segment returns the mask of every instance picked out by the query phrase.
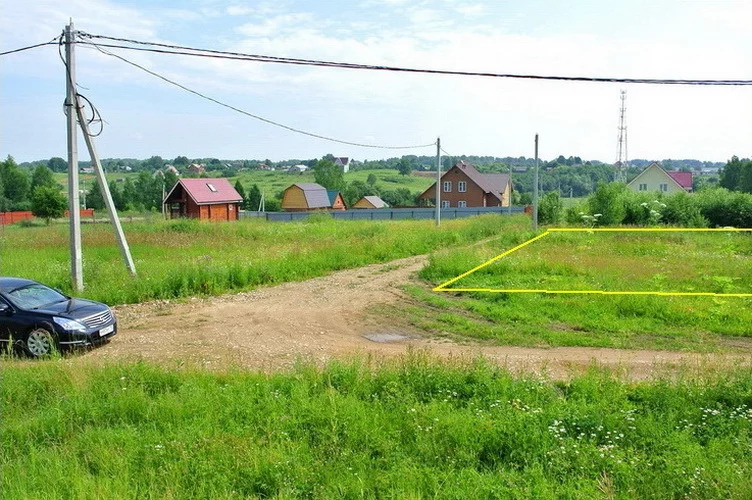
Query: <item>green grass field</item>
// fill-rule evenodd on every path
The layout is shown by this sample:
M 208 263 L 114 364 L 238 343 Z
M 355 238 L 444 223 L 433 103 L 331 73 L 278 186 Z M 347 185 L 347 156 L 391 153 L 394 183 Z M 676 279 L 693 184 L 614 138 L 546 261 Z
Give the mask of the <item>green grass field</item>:
M 385 367 L 357 361 L 317 369 L 303 366 L 289 373 L 267 375 L 243 372 L 174 371 L 147 364 L 96 366 L 49 361 L 6 366 L 0 390 L 3 412 L 0 440 L 2 498 L 643 498 L 747 498 L 752 488 L 752 373 L 747 369 L 698 378 L 686 374 L 675 379 L 630 384 L 597 370 L 565 382 L 552 382 L 534 377 L 516 377 L 479 361 L 471 365 L 445 364 L 414 354 Z
M 439 229 L 430 221 L 336 221 L 326 217 L 295 223 L 279 223 L 248 219 L 232 223 L 203 223 L 193 220 L 137 222 L 123 224 L 138 271 L 138 278 L 128 276 L 116 245 L 111 227 L 104 224 L 83 226 L 85 297 L 111 304 L 131 303 L 154 299 L 165 299 L 249 289 L 262 285 L 304 280 L 337 270 L 357 267 L 430 252 L 442 248 L 463 245 L 494 236 L 527 223 L 524 217 L 513 218 L 486 216 L 444 222 Z M 46 227 L 5 226 L 0 248 L 0 274 L 35 279 L 70 293 L 68 229 L 64 224 Z
M 229 179 L 234 184 L 238 178 L 247 190 L 253 184 L 257 184 L 261 190 L 265 192 L 268 197 L 273 197 L 286 188 L 295 183 L 302 183 L 315 182 L 312 171 L 301 174 L 290 174 L 279 171 L 260 171 L 241 172 L 239 176 Z M 400 188 L 406 188 L 415 193 L 421 192 L 428 188 L 434 181 L 429 178 L 417 176 L 401 176 L 397 170 L 389 169 L 375 169 L 350 172 L 344 175 L 345 182 L 350 182 L 357 180 L 365 182 L 370 174 L 375 175 L 378 180 L 376 185 L 383 190 L 392 190 Z
M 609 296 L 573 294 L 559 295 L 474 292 L 470 293 L 432 292 L 413 285 L 407 289 L 417 300 L 417 304 L 408 308 L 414 323 L 424 329 L 508 344 L 546 346 L 587 346 L 711 350 L 752 346 L 752 299 L 721 297 Z M 691 292 L 752 293 L 752 235 L 741 233 L 553 233 L 450 285 L 464 288 Z M 517 232 L 507 234 L 485 245 L 432 256 L 430 264 L 420 275 L 431 284 L 438 285 L 529 239 L 534 233 Z

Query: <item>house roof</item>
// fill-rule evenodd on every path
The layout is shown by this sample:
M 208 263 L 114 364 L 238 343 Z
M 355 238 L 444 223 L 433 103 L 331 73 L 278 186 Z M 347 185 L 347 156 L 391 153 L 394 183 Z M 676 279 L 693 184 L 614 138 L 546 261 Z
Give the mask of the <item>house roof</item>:
M 506 189 L 509 183 L 509 175 L 498 173 L 487 174 L 481 173 L 470 164 L 464 161 L 460 161 L 452 168 L 456 167 L 462 171 L 487 194 L 491 194 L 501 201 L 501 195 Z M 435 189 L 435 183 L 426 190 L 423 194 Z M 448 170 L 442 177 L 448 173 Z
M 348 157 L 336 157 L 335 159 L 335 163 L 336 165 L 339 161 L 339 164 L 343 165 L 343 166 L 348 164 L 350 162 L 350 158 Z
M 327 190 L 322 186 L 316 183 L 297 183 L 293 185 L 303 190 L 308 208 L 326 208 L 331 207 L 331 202 L 329 198 Z
M 340 192 L 336 190 L 327 190 L 327 193 L 330 204 L 329 207 L 333 206 L 336 200 L 336 199 Z
M 686 189 L 691 189 L 693 185 L 693 176 L 692 172 L 671 172 L 667 171 L 666 173 L 681 186 Z
M 361 198 L 366 200 L 370 203 L 376 208 L 384 208 L 388 207 L 388 204 L 381 199 L 380 197 L 372 195 L 368 195 Z
M 198 178 L 196 179 L 180 179 L 164 200 L 168 199 L 178 185 L 182 185 L 187 194 L 193 199 L 196 204 L 234 203 L 243 201 L 243 199 L 226 178 Z

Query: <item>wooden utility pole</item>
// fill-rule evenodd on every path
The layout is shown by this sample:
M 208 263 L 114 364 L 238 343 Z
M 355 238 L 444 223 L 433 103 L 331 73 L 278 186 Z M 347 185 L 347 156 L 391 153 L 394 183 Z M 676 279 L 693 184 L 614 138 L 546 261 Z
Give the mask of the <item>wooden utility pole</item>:
M 66 49 L 67 96 L 66 101 L 68 145 L 69 185 L 69 209 L 71 233 L 71 266 L 74 289 L 78 291 L 83 289 L 82 257 L 81 248 L 80 215 L 78 183 L 77 132 L 76 121 L 81 128 L 84 138 L 111 223 L 115 229 L 116 237 L 122 256 L 131 275 L 136 275 L 136 270 L 110 191 L 103 168 L 96 150 L 83 109 L 79 102 L 76 90 L 75 71 L 75 33 L 72 20 L 65 30 Z
M 441 155 L 440 136 L 436 143 L 436 168 L 437 172 L 436 183 L 435 222 L 436 226 L 440 226 L 441 212 Z
M 79 190 L 79 182 L 77 136 L 77 106 L 75 66 L 75 34 L 72 19 L 65 30 L 66 76 L 66 95 L 65 106 L 67 130 L 68 170 L 68 191 L 70 235 L 71 271 L 73 289 L 80 292 L 83 288 L 82 257 L 81 240 Z
M 539 166 L 538 149 L 539 139 L 538 134 L 535 134 L 535 166 L 534 175 L 533 198 L 533 229 L 537 231 L 538 227 L 538 199 L 539 195 L 538 191 L 539 179 Z

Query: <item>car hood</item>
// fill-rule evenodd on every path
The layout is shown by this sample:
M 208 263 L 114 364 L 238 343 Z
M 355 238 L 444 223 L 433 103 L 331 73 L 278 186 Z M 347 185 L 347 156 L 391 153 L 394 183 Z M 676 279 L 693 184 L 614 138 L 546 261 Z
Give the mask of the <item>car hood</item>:
M 104 304 L 84 299 L 74 298 L 69 299 L 69 300 L 54 304 L 48 305 L 41 309 L 35 310 L 38 312 L 58 316 L 67 317 L 73 319 L 81 319 L 105 311 L 109 308 Z

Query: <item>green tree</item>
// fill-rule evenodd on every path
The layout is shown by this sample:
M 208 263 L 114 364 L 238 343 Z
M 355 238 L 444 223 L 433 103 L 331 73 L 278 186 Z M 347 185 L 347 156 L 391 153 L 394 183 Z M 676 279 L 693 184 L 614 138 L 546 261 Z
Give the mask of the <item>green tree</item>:
M 151 170 L 160 170 L 165 166 L 165 161 L 159 156 L 153 156 L 142 163 L 142 167 Z
M 374 186 L 378 180 L 375 174 L 374 173 L 370 173 L 367 178 L 366 183 L 372 186 Z
M 146 210 L 157 209 L 161 208 L 163 185 L 163 177 L 159 175 L 155 176 L 146 171 L 141 171 L 135 182 L 135 188 L 137 195 L 136 203 Z
M 243 200 L 243 204 L 245 205 L 245 200 L 246 202 L 247 196 L 245 190 L 240 180 L 238 179 L 235 184 L 234 187 Z
M 46 223 L 49 224 L 51 219 L 62 217 L 66 209 L 67 203 L 66 197 L 62 194 L 58 188 L 50 186 L 39 186 L 34 191 L 31 202 L 32 211 L 35 216 L 45 219 Z
M 261 191 L 257 184 L 253 184 L 249 190 L 246 197 L 245 202 L 245 209 L 251 211 L 258 211 L 262 195 Z
M 163 171 L 163 178 L 165 189 L 165 196 L 170 192 L 175 185 L 179 181 L 179 177 L 175 173 L 171 171 Z
M 342 169 L 335 165 L 332 161 L 326 160 L 319 160 L 314 167 L 314 174 L 315 182 L 329 190 L 335 190 L 342 191 L 345 187 L 344 175 Z
M 25 171 L 18 166 L 10 154 L 5 161 L 0 163 L 0 176 L 4 189 L 4 196 L 8 201 L 11 209 L 16 209 L 21 208 L 21 204 L 28 202 L 28 198 L 30 187 L 30 182 L 28 176 Z
M 54 178 L 53 170 L 44 165 L 37 166 L 32 175 L 30 188 L 32 192 L 39 187 L 54 187 L 60 189 Z
M 742 166 L 743 164 L 737 156 L 733 156 L 722 169 L 720 173 L 720 186 L 730 190 L 738 190 L 741 174 Z
M 185 156 L 177 156 L 173 161 L 173 165 L 177 167 L 180 166 L 187 166 L 190 162 L 190 160 Z
M 123 194 L 123 190 L 121 190 L 116 181 L 111 181 L 109 184 L 110 193 L 115 206 L 116 210 L 121 211 L 126 210 L 127 206 Z
M 413 169 L 411 160 L 409 158 L 403 157 L 399 162 L 397 167 L 401 175 L 406 176 L 410 174 Z
M 129 176 L 124 183 L 122 194 L 123 201 L 126 207 L 126 209 L 135 207 L 139 202 L 138 197 L 138 193 L 135 185 Z
M 94 180 L 90 189 L 86 194 L 85 203 L 86 208 L 94 209 L 99 210 L 104 209 L 105 206 L 103 194 L 100 189 L 99 184 L 96 180 Z
M 54 172 L 67 172 L 67 161 L 62 158 L 58 157 L 52 157 L 47 163 L 47 167 Z

